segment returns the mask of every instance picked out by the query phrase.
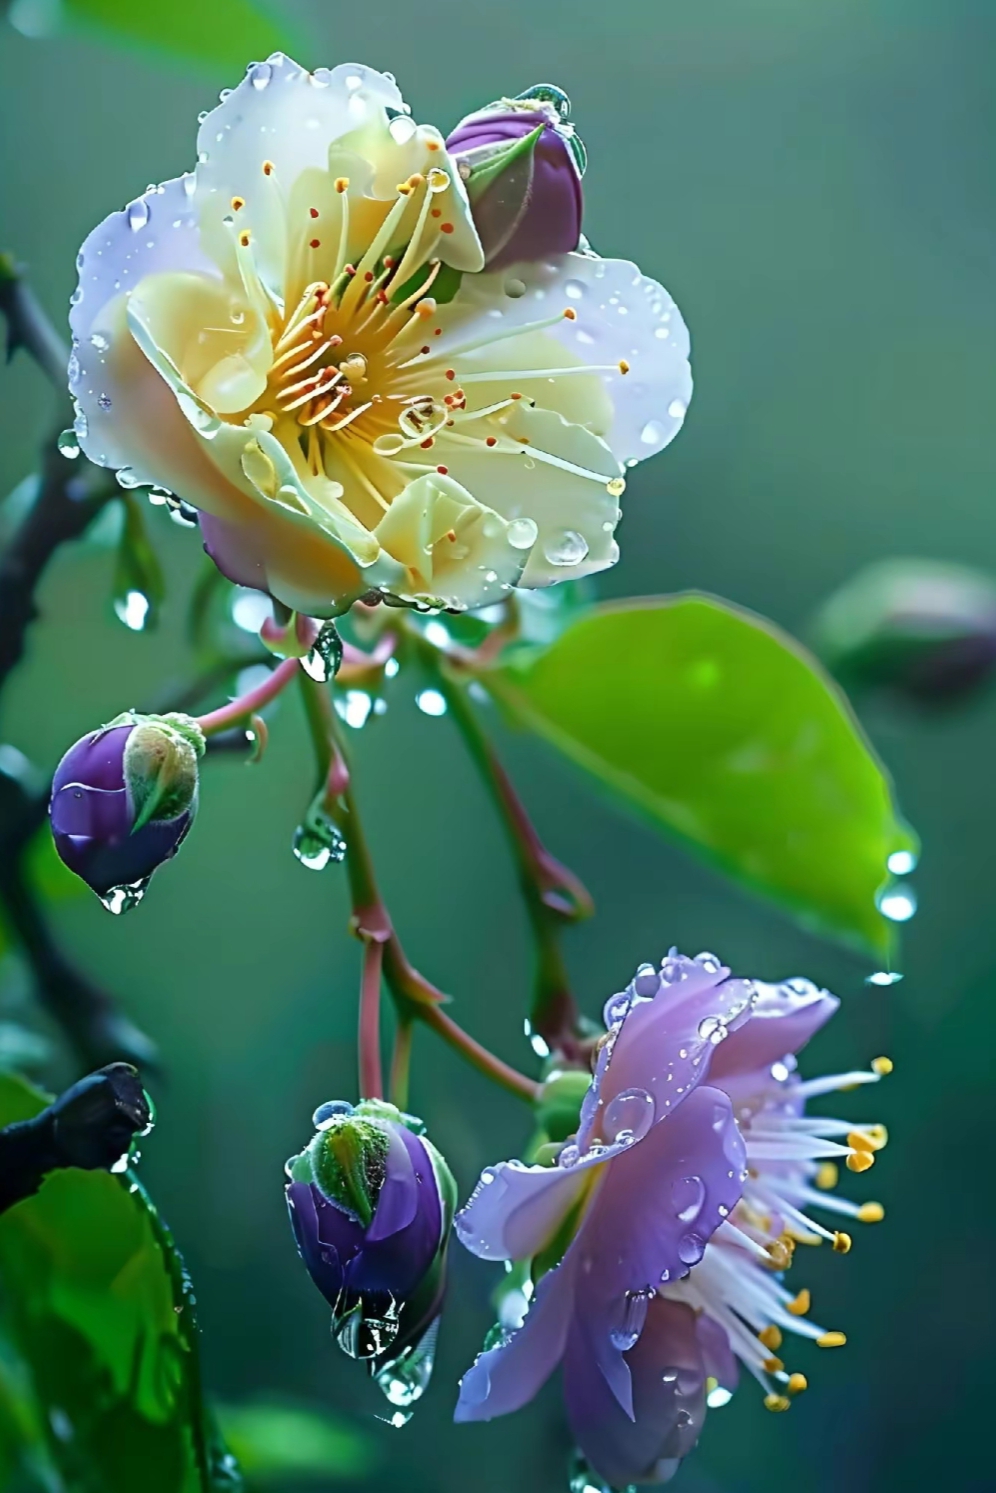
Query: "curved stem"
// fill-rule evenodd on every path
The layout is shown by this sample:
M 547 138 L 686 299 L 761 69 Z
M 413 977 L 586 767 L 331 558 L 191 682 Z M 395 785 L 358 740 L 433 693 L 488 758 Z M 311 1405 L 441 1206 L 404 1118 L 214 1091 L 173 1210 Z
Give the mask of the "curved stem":
M 359 1016 L 358 1049 L 360 1094 L 362 1098 L 377 1099 L 383 1098 L 383 1082 L 380 1043 L 380 999 L 383 958 L 383 943 L 374 937 L 365 940 Z
M 411 1061 L 414 1026 L 414 1019 L 409 1012 L 398 1011 L 397 1022 L 392 1058 L 390 1084 L 390 1099 L 400 1110 L 406 1110 L 409 1102 L 409 1076 Z
M 522 802 L 468 700 L 466 687 L 447 670 L 437 651 L 412 629 L 411 634 L 422 662 L 432 674 L 497 809 L 515 859 L 520 886 L 530 920 L 537 952 L 537 971 L 530 1017 L 531 1028 L 569 1061 L 587 1064 L 587 1054 L 577 1040 L 578 1013 L 559 939 L 562 924 L 588 918 L 595 909 L 590 895 L 577 876 L 548 853 L 535 829 Z
M 420 1020 L 430 1027 L 481 1072 L 502 1087 L 531 1103 L 536 1099 L 541 1085 L 498 1059 L 438 1008 L 448 998 L 409 963 L 379 891 L 372 858 L 353 795 L 345 773 L 345 784 L 336 802 L 327 805 L 347 843 L 346 864 L 353 907 L 353 932 L 381 951 L 382 973 L 397 1009 L 400 1023 Z M 308 722 L 316 754 L 320 784 L 326 784 L 337 754 L 344 757 L 328 689 L 301 672 L 300 680 Z M 394 1067 L 407 1083 L 407 1057 Z
M 273 669 L 268 678 L 255 688 L 213 711 L 195 718 L 203 733 L 208 736 L 237 724 L 261 709 L 278 695 L 297 674 L 300 660 L 296 658 L 287 658 Z

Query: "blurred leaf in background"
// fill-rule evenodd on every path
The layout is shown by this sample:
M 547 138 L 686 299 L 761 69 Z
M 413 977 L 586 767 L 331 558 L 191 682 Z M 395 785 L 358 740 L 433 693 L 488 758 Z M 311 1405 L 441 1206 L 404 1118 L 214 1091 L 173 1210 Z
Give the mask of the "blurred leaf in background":
M 132 0 L 12 0 L 8 13 L 10 22 L 24 35 L 38 38 L 77 33 L 88 34 L 162 52 L 212 68 L 244 69 L 249 59 L 260 59 L 277 49 L 301 53 L 302 41 L 284 21 L 253 0 L 212 0 L 208 5 L 199 0 L 150 0 L 138 5 Z
M 675 833 L 739 880 L 784 904 L 804 923 L 886 957 L 892 942 L 890 926 L 876 906 L 891 854 L 916 848 L 915 836 L 898 819 L 887 776 L 838 690 L 802 648 L 770 623 L 726 603 L 691 594 L 597 608 L 578 619 L 545 651 L 522 650 L 484 680 L 519 722 L 535 730 L 658 825 Z
M 249 1489 L 264 1488 L 278 1481 L 309 1482 L 351 1481 L 365 1477 L 374 1463 L 373 1444 L 352 1426 L 326 1412 L 293 1404 L 260 1400 L 245 1404 L 219 1406 L 218 1417 L 226 1442 L 238 1460 Z
M 50 1174 L 38 1195 L 16 1205 L 0 1218 L 0 1309 L 9 1340 L 29 1375 L 9 1382 L 31 1384 L 44 1427 L 45 1448 L 62 1481 L 40 1485 L 88 1493 L 206 1493 L 239 1487 L 237 1464 L 214 1439 L 201 1395 L 192 1291 L 181 1260 L 146 1194 L 133 1176 L 68 1170 Z M 31 1117 L 45 1107 L 45 1097 L 21 1078 L 0 1073 L 0 1126 Z M 23 1405 L 12 1422 L 9 1394 L 6 1426 L 33 1424 Z

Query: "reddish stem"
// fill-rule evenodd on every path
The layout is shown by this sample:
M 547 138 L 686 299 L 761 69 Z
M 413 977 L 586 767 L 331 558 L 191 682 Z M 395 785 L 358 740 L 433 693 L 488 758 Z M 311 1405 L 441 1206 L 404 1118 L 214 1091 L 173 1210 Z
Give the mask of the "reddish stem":
M 380 999 L 383 958 L 383 943 L 375 937 L 369 937 L 365 940 L 359 1016 L 359 1079 L 361 1098 L 383 1099 L 383 1082 L 380 1043 Z
M 195 718 L 203 733 L 207 736 L 226 729 L 257 712 L 277 696 L 297 674 L 299 665 L 298 658 L 288 658 L 278 665 L 260 685 L 216 710 Z

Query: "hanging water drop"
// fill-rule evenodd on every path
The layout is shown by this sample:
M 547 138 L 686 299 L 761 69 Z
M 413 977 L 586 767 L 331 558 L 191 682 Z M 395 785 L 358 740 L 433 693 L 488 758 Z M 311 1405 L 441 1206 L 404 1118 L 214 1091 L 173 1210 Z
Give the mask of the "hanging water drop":
M 140 232 L 148 223 L 150 214 L 148 205 L 143 198 L 138 198 L 128 205 L 126 210 L 128 225 L 133 232 Z
M 337 674 L 343 658 L 343 643 L 334 622 L 326 621 L 319 632 L 314 645 L 307 657 L 301 660 L 301 666 L 309 676 L 317 682 L 324 683 Z
M 295 831 L 292 844 L 294 855 L 309 870 L 322 870 L 330 863 L 340 863 L 344 860 L 347 848 L 345 840 L 331 818 L 324 811 L 311 807 L 305 821 Z
M 421 1398 L 429 1384 L 433 1370 L 438 1329 L 438 1319 L 430 1327 L 419 1342 L 406 1348 L 399 1357 L 386 1365 L 375 1376 L 375 1381 L 389 1402 L 404 1413 L 400 1423 L 396 1416 L 391 1418 L 391 1425 L 405 1424 L 410 1418 L 416 1403 Z
M 99 895 L 102 903 L 107 910 L 116 916 L 134 909 L 142 901 L 151 878 L 145 877 L 133 883 L 118 885 Z
M 624 1352 L 632 1348 L 639 1338 L 645 1324 L 649 1303 L 655 1294 L 654 1289 L 648 1286 L 637 1290 L 626 1292 L 623 1303 L 622 1318 L 618 1325 L 610 1331 L 610 1340 L 617 1349 Z
M 59 452 L 70 461 L 76 459 L 80 453 L 80 446 L 78 437 L 74 428 L 68 428 L 60 433 L 57 442 Z

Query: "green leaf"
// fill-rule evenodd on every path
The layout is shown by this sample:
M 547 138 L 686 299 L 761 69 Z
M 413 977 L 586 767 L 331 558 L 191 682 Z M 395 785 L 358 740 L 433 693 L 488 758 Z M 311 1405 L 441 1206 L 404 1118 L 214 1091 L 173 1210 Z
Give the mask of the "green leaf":
M 350 1424 L 325 1412 L 287 1404 L 261 1401 L 255 1403 L 219 1407 L 219 1421 L 228 1444 L 236 1455 L 252 1487 L 285 1480 L 326 1482 L 335 1479 L 359 1480 L 373 1465 L 372 1444 Z
M 236 1464 L 214 1440 L 201 1397 L 196 1326 L 189 1280 L 169 1235 L 135 1176 L 70 1170 L 50 1174 L 38 1195 L 19 1203 L 0 1218 L 0 1291 L 11 1339 L 29 1371 L 34 1398 L 42 1408 L 48 1454 L 72 1493 L 214 1493 L 239 1486 Z M 0 1073 L 0 1126 L 29 1117 L 45 1106 L 45 1096 L 18 1077 Z
M 95 32 L 122 41 L 164 52 L 210 67 L 243 70 L 250 59 L 262 59 L 275 50 L 300 51 L 300 40 L 291 28 L 253 0 L 170 0 L 166 3 L 156 3 L 152 0 L 59 0 L 57 30 Z
M 876 908 L 876 894 L 887 881 L 886 859 L 897 850 L 915 848 L 915 835 L 898 819 L 888 779 L 839 690 L 802 647 L 765 620 L 710 597 L 688 594 L 601 607 L 580 617 L 546 650 L 522 649 L 483 681 L 522 723 L 539 733 L 627 801 L 738 879 L 790 908 L 803 923 L 887 957 L 892 929 Z

